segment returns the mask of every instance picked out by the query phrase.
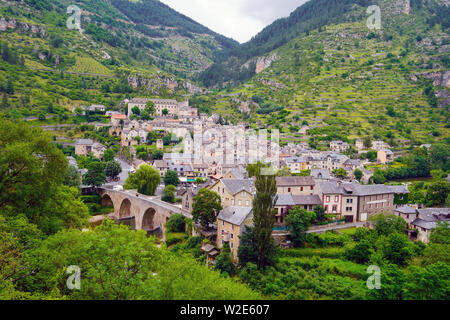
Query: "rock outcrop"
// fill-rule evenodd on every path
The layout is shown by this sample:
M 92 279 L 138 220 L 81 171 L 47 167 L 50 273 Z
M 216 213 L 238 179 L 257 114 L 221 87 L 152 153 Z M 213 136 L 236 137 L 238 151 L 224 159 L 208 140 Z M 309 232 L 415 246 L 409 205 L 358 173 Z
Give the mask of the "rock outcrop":
M 37 25 L 30 24 L 22 22 L 18 22 L 14 19 L 10 19 L 8 20 L 1 16 L 0 21 L 0 31 L 6 31 L 9 29 L 16 30 L 16 29 L 20 31 L 21 32 L 28 33 L 30 32 L 39 36 L 44 37 L 46 36 L 46 32 L 45 28 L 42 27 Z
M 256 62 L 256 66 L 255 73 L 258 74 L 266 69 L 271 66 L 271 64 L 279 58 L 278 54 L 276 53 L 275 53 L 270 56 L 266 57 L 258 57 Z
M 155 94 L 159 94 L 160 90 L 164 88 L 170 90 L 174 91 L 181 88 L 192 94 L 198 93 L 202 93 L 203 89 L 187 81 L 179 83 L 176 79 L 168 77 L 161 75 L 156 75 L 155 77 L 151 78 L 140 77 L 136 76 L 132 76 L 128 77 L 128 83 L 133 89 L 137 89 L 139 87 L 143 87 L 148 90 Z
M 440 86 L 448 88 L 450 88 L 450 71 L 441 71 L 443 72 L 439 72 L 419 73 L 412 76 L 411 77 L 412 81 L 417 81 L 419 76 L 433 81 L 433 85 L 436 86 Z

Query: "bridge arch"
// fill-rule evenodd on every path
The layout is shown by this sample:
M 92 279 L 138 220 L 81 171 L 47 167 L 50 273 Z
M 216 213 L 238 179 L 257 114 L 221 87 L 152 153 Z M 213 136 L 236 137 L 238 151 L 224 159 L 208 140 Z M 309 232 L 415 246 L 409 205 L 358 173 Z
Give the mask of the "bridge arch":
M 114 207 L 114 204 L 111 198 L 108 194 L 104 194 L 101 199 L 101 206 L 104 207 Z
M 119 215 L 119 219 L 121 219 L 131 217 L 131 201 L 127 198 L 125 198 L 122 202 L 120 208 Z
M 142 229 L 148 231 L 152 231 L 156 229 L 155 218 L 156 214 L 156 210 L 154 208 L 150 207 L 144 213 L 142 219 Z

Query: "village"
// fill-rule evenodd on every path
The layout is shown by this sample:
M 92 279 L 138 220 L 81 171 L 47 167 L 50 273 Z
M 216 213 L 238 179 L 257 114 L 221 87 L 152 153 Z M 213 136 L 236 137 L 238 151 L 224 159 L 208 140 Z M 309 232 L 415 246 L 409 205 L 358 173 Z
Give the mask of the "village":
M 188 100 L 181 102 L 175 100 L 135 98 L 121 102 L 126 113 L 109 112 L 110 120 L 109 134 L 113 137 L 120 137 L 120 146 L 130 151 L 131 159 L 128 166 L 121 161 L 128 168 L 114 188 L 120 191 L 128 174 L 137 171 L 142 164 L 148 164 L 158 171 L 161 179 L 170 171 L 177 173 L 180 183 L 176 188 L 177 206 L 190 214 L 196 196 L 201 188 L 206 188 L 219 194 L 223 208 L 217 217 L 217 222 L 204 231 L 199 225 L 198 230 L 217 246 L 207 245 L 204 250 L 212 262 L 225 243 L 229 244 L 233 258 L 237 261 L 241 235 L 246 226 L 252 225 L 252 208 L 255 191 L 254 178 L 249 178 L 246 166 L 256 162 L 269 163 L 276 168 L 277 178 L 276 222 L 272 234 L 277 244 L 283 247 L 290 247 L 289 235 L 285 220 L 290 209 L 297 207 L 312 211 L 321 206 L 328 220 L 320 225 L 312 225 L 307 232 L 321 233 L 327 231 L 368 225 L 371 216 L 381 213 L 389 213 L 404 218 L 407 223 L 407 233 L 411 240 L 419 239 L 427 244 L 431 231 L 439 221 L 450 221 L 450 208 L 424 208 L 419 205 L 405 205 L 409 192 L 406 185 L 372 184 L 373 171 L 364 168 L 368 161 L 350 158 L 345 152 L 350 148 L 350 144 L 340 141 L 331 141 L 329 151 L 314 150 L 305 143 L 297 144 L 290 143 L 281 148 L 274 132 L 269 140 L 266 135 L 258 137 L 249 133 L 244 123 L 236 126 L 221 124 L 218 117 L 214 115 L 198 114 L 197 109 L 190 106 Z M 76 142 L 75 155 L 80 156 L 93 156 L 100 159 L 108 148 L 90 139 L 81 139 Z M 376 163 L 385 164 L 394 161 L 394 154 L 384 141 L 373 141 L 370 150 L 376 151 Z M 149 144 L 160 150 L 158 159 L 139 159 L 136 150 L 140 146 Z M 358 152 L 366 149 L 363 140 L 357 140 L 354 147 Z M 101 112 L 107 111 L 99 106 L 92 106 L 88 109 L 99 108 Z M 161 198 L 162 185 L 157 196 Z M 155 132 L 161 135 L 155 139 Z

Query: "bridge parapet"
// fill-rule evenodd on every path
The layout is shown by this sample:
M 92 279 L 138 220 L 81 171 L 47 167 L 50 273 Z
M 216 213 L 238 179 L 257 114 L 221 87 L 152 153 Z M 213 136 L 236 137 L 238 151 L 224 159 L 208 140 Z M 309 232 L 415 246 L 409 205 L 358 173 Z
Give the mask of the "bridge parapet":
M 114 209 L 114 218 L 117 220 L 134 217 L 136 230 L 148 230 L 152 231 L 161 228 L 163 237 L 165 234 L 165 225 L 169 218 L 174 214 L 180 214 L 192 220 L 192 215 L 188 212 L 178 207 L 157 199 L 140 194 L 135 191 L 118 191 L 108 188 L 99 188 L 98 192 L 102 199 L 102 204 L 108 203 L 113 205 Z

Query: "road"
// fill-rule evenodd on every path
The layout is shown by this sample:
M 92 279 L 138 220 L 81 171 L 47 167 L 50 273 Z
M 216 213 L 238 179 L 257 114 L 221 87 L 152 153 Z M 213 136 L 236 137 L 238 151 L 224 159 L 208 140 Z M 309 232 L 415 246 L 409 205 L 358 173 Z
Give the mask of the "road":
M 118 158 L 115 158 L 115 162 L 116 161 L 121 165 L 122 171 L 120 175 L 119 176 L 120 180 L 116 182 L 112 181 L 114 182 L 107 183 L 105 184 L 114 186 L 117 185 L 124 185 L 127 178 L 128 178 L 130 171 L 132 168 L 128 163 Z

